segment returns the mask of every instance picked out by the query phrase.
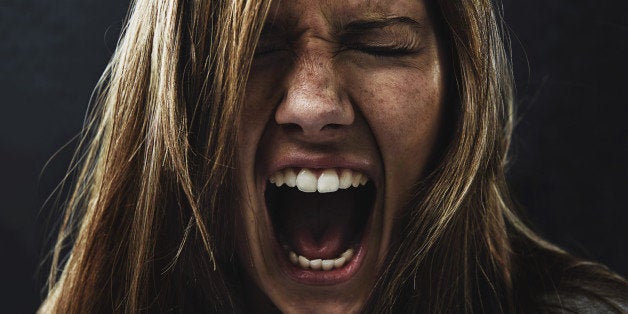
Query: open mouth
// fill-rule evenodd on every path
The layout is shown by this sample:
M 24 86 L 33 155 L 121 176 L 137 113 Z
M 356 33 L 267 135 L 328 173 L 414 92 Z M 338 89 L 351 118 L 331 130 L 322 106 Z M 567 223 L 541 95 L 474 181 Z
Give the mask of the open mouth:
M 333 168 L 323 169 L 297 168 L 285 168 L 271 175 L 265 191 L 266 204 L 280 252 L 279 257 L 287 271 L 299 280 L 311 283 L 335 283 L 348 279 L 356 272 L 364 254 L 364 241 L 374 206 L 375 195 L 375 186 L 365 174 L 354 170 Z

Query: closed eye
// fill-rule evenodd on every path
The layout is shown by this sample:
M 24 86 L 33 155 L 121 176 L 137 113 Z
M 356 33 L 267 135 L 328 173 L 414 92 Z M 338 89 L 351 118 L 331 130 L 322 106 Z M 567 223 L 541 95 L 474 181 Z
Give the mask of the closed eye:
M 378 45 L 356 44 L 354 45 L 349 45 L 341 50 L 349 50 L 370 55 L 379 57 L 394 58 L 398 58 L 410 56 L 413 56 L 419 53 L 422 50 L 414 45 L 408 44 Z
M 399 57 L 416 54 L 420 51 L 412 47 L 403 45 L 401 46 L 371 46 L 365 45 L 367 46 L 348 47 L 350 49 L 365 53 L 378 56 L 391 57 Z

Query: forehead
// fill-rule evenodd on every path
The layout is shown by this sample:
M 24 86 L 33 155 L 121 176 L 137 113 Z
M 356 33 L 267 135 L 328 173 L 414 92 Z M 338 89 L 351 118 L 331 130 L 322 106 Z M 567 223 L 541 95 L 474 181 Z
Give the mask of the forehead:
M 424 0 L 278 0 L 273 2 L 269 18 L 272 23 L 279 23 L 283 24 L 290 29 L 319 25 L 325 25 L 331 27 L 339 27 L 357 19 L 374 19 L 390 17 L 405 16 L 417 20 L 423 20 L 425 17 L 425 11 Z

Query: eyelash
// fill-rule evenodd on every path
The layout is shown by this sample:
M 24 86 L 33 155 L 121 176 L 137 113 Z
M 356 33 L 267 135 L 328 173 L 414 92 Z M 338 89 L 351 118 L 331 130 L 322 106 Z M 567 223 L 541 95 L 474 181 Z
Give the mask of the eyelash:
M 353 50 L 357 51 L 371 55 L 381 57 L 390 57 L 392 58 L 397 57 L 401 57 L 409 55 L 416 54 L 419 50 L 412 45 L 406 44 L 399 44 L 401 45 L 380 46 L 358 45 L 350 46 L 346 48 L 349 50 Z
M 405 45 L 383 46 L 355 45 L 349 46 L 340 50 L 339 52 L 349 50 L 356 51 L 374 56 L 386 58 L 387 57 L 392 58 L 397 57 L 401 57 L 418 53 L 419 50 L 409 45 L 403 44 Z M 255 52 L 254 57 L 260 57 L 280 51 L 286 50 L 286 48 L 275 45 L 271 45 L 264 47 L 259 47 Z

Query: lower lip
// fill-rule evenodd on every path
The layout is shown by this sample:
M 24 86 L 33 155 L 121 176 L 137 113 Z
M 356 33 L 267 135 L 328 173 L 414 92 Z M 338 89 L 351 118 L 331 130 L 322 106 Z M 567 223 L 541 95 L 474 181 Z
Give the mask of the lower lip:
M 336 285 L 347 281 L 356 274 L 365 257 L 366 249 L 364 244 L 366 232 L 365 233 L 359 247 L 355 248 L 355 253 L 352 259 L 346 264 L 340 268 L 327 271 L 319 270 L 307 270 L 291 263 L 288 258 L 288 253 L 275 240 L 275 249 L 278 262 L 281 268 L 288 277 L 298 282 L 311 285 Z

